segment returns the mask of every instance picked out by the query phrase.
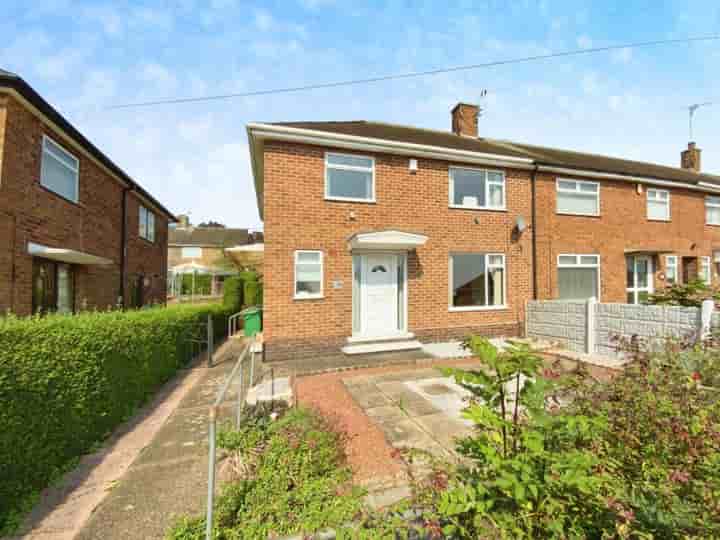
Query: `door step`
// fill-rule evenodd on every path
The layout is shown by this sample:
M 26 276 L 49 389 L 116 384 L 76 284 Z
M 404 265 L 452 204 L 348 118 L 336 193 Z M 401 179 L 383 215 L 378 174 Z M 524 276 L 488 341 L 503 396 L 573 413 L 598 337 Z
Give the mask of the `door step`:
M 344 354 L 349 355 L 367 354 L 387 352 L 405 351 L 414 350 L 422 348 L 422 344 L 416 340 L 404 340 L 402 341 L 388 341 L 347 345 L 341 349 Z

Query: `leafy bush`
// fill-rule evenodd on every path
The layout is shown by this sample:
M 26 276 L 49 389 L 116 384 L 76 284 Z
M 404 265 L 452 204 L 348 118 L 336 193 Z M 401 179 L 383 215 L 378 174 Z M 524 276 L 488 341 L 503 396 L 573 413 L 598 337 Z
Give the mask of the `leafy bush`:
M 243 283 L 240 276 L 232 276 L 225 279 L 223 293 L 223 305 L 229 310 L 234 313 L 239 311 L 242 309 L 243 299 Z
M 700 279 L 696 279 L 684 284 L 674 284 L 658 291 L 648 296 L 648 303 L 658 305 L 673 305 L 691 307 L 700 307 L 705 299 L 713 299 L 720 302 L 720 292 L 710 286 Z
M 257 281 L 244 281 L 244 292 L 243 294 L 246 306 L 252 306 L 259 305 L 259 295 L 261 288 L 261 284 Z
M 484 365 L 477 371 L 446 370 L 476 396 L 466 412 L 480 430 L 460 443 L 459 450 L 473 462 L 447 475 L 423 494 L 427 520 L 436 522 L 446 534 L 461 538 L 720 538 L 720 392 L 703 387 L 700 373 L 687 371 L 676 358 L 638 354 L 633 364 L 611 381 L 564 380 L 547 368 L 540 375 L 541 361 L 525 347 L 511 347 L 502 353 L 482 338 L 471 337 L 466 344 Z M 718 365 L 706 368 L 717 375 Z
M 72 316 L 54 315 L 26 318 L 7 317 L 0 320 L 0 422 L 2 429 L 0 448 L 0 531 L 9 531 L 17 524 L 19 513 L 28 508 L 37 493 L 105 437 L 190 359 L 193 349 L 190 338 L 204 338 L 206 316 L 212 315 L 217 338 L 225 332 L 227 311 L 219 306 L 183 306 L 120 312 L 90 312 Z
M 361 492 L 349 486 L 351 474 L 346 466 L 339 435 L 319 417 L 306 410 L 293 408 L 277 421 L 268 421 L 267 416 L 253 415 L 245 420 L 240 430 L 225 432 L 218 439 L 219 445 L 245 465 L 239 480 L 226 484 L 217 500 L 216 521 L 214 525 L 214 539 L 225 540 L 240 538 L 264 540 L 268 538 L 299 533 L 307 534 L 329 527 L 337 527 L 352 519 L 361 508 Z M 199 540 L 204 538 L 204 518 L 183 518 L 167 533 L 170 540 Z

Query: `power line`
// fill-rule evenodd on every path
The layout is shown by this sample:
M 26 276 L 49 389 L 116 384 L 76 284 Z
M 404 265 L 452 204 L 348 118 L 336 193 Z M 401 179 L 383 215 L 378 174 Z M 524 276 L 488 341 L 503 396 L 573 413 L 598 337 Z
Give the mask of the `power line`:
M 569 50 L 539 55 L 474 64 L 450 67 L 424 71 L 404 73 L 366 78 L 281 88 L 199 97 L 189 97 L 120 104 L 107 107 L 106 110 L 155 106 L 160 105 L 179 104 L 257 96 L 298 92 L 310 90 L 331 88 L 413 78 L 506 65 L 520 63 L 525 63 L 556 58 L 583 55 L 622 49 L 629 49 L 654 46 L 720 40 L 720 35 L 709 35 L 696 37 L 638 42 L 621 45 Z

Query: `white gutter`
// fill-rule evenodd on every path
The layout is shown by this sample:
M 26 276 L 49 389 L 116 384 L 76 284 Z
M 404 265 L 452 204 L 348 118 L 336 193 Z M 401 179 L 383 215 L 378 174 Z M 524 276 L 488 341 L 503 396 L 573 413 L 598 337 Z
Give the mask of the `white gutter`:
M 539 165 L 538 170 L 544 172 L 551 172 L 571 176 L 582 176 L 594 178 L 617 180 L 638 183 L 679 188 L 697 191 L 716 193 L 720 193 L 720 185 L 714 185 L 706 183 L 692 184 L 669 180 L 660 179 L 649 177 L 634 176 L 577 169 L 566 168 L 551 166 Z
M 384 139 L 372 138 L 276 125 L 249 123 L 248 128 L 249 135 L 258 139 L 274 139 L 326 146 L 330 146 L 369 151 L 380 152 L 438 159 L 525 169 L 533 169 L 533 159 L 463 150 L 457 150 L 443 147 L 402 142 Z

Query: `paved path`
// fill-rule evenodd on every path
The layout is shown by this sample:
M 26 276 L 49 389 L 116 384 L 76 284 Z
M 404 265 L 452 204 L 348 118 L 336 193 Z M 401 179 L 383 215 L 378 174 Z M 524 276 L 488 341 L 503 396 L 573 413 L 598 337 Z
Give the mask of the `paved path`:
M 85 457 L 77 468 L 65 476 L 59 485 L 48 490 L 26 521 L 17 538 L 32 540 L 71 540 L 75 539 L 132 540 L 162 539 L 169 526 L 180 514 L 201 512 L 205 503 L 207 474 L 207 415 L 209 406 L 233 365 L 233 352 L 227 344 L 221 351 L 222 361 L 209 370 L 201 357 L 190 369 L 183 370 L 171 381 L 130 421 L 119 429 L 99 451 Z

